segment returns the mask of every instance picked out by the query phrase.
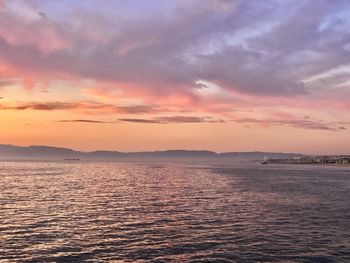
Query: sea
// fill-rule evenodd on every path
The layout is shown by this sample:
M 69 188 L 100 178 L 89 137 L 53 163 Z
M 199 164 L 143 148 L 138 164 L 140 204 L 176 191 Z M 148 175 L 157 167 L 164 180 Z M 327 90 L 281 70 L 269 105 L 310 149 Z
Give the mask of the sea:
M 350 167 L 287 165 L 267 165 L 240 163 L 208 163 L 180 162 L 124 162 L 120 163 L 76 162 L 0 162 L 0 262 L 350 262 Z

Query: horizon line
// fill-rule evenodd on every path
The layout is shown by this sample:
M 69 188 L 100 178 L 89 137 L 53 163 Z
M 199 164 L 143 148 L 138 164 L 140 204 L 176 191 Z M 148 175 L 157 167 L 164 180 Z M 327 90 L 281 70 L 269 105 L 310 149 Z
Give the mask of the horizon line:
M 295 152 L 273 151 L 256 150 L 238 151 L 233 151 L 235 150 L 219 152 L 214 150 L 204 149 L 186 149 L 180 148 L 174 149 L 174 148 L 163 150 L 141 150 L 131 151 L 109 150 L 104 150 L 100 149 L 90 150 L 79 150 L 74 148 L 70 148 L 61 146 L 45 145 L 22 145 L 6 143 L 0 143 L 0 146 L 10 146 L 27 148 L 32 147 L 44 147 L 62 149 L 66 149 L 74 151 L 83 153 L 104 152 L 116 152 L 128 154 L 129 153 L 149 153 L 160 152 L 177 151 L 181 151 L 204 152 L 209 152 L 214 153 L 218 155 L 228 153 L 262 153 L 285 154 L 294 154 L 310 156 L 334 155 L 350 155 L 350 153 L 332 153 L 312 154 L 300 152 Z

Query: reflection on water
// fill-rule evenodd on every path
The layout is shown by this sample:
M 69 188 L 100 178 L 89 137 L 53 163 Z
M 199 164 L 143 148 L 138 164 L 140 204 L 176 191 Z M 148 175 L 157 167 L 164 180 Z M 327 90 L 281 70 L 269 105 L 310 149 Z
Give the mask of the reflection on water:
M 0 262 L 53 262 L 82 261 L 91 262 L 122 261 L 193 262 L 203 260 L 215 262 L 282 262 L 350 262 L 350 170 L 346 168 L 261 166 L 229 166 L 207 169 L 180 164 L 84 163 L 0 163 Z

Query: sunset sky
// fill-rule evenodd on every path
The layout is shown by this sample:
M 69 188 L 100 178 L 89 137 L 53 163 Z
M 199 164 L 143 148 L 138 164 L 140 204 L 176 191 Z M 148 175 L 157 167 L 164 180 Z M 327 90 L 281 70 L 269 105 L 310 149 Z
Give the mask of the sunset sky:
M 205 149 L 217 151 L 249 151 L 253 150 L 312 153 L 350 153 L 350 1 L 346 0 L 236 0 L 73 0 L 0 0 L 0 144 L 31 145 L 48 145 L 72 148 L 85 151 L 98 149 L 128 151 L 178 149 Z

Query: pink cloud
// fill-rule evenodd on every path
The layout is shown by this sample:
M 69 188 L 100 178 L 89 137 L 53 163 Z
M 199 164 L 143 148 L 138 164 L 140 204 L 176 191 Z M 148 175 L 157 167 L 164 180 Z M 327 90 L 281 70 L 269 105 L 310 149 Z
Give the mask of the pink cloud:
M 74 83 L 87 79 L 92 80 L 97 84 L 83 91 L 95 101 L 109 101 L 101 104 L 78 102 L 67 108 L 61 104 L 45 104 L 53 109 L 86 111 L 96 109 L 113 112 L 124 111 L 121 107 L 115 108 L 114 103 L 130 100 L 139 101 L 141 105 L 125 111 L 149 113 L 155 108 L 163 112 L 206 112 L 229 118 L 234 116 L 234 111 L 265 110 L 269 118 L 291 120 L 293 112 L 297 109 L 308 111 L 324 111 L 339 110 L 346 114 L 350 112 L 349 98 L 345 96 L 336 96 L 331 93 L 323 96 L 307 88 L 303 82 L 304 78 L 345 63 L 342 49 L 338 49 L 324 41 L 323 35 L 312 30 L 321 21 L 324 14 L 317 12 L 307 18 L 295 20 L 293 14 L 273 29 L 274 35 L 267 34 L 255 37 L 247 41 L 246 45 L 225 45 L 212 51 L 205 45 L 216 40 L 224 40 L 227 33 L 235 33 L 238 28 L 251 26 L 260 21 L 257 17 L 243 12 L 244 19 L 229 10 L 218 14 L 219 10 L 214 10 L 203 3 L 203 8 L 190 9 L 186 12 L 173 11 L 170 19 L 154 17 L 139 17 L 133 21 L 122 19 L 116 23 L 114 18 L 95 13 L 94 10 L 74 10 L 68 18 L 69 23 L 32 10 L 34 18 L 30 20 L 24 18 L 8 10 L 2 11 L 0 19 L 0 78 L 18 78 L 26 89 L 34 89 L 38 84 L 49 85 L 52 80 L 64 79 Z M 316 55 L 308 62 L 309 57 L 303 56 L 305 63 L 300 63 L 300 56 L 314 49 L 313 54 L 326 53 L 327 61 Z M 40 110 L 40 105 L 29 102 L 18 105 L 27 109 Z M 198 80 L 204 80 L 218 87 L 211 88 L 198 85 Z M 323 45 L 321 50 L 311 38 L 304 41 L 304 35 L 312 36 Z M 284 40 L 289 40 L 289 45 L 281 45 L 275 38 Z M 279 106 L 291 108 L 285 111 L 275 110 Z M 340 35 L 339 46 L 345 41 L 344 36 Z M 313 5 L 305 5 L 306 10 L 313 10 Z M 257 12 L 265 13 L 260 8 Z M 296 65 L 299 73 L 295 71 Z

